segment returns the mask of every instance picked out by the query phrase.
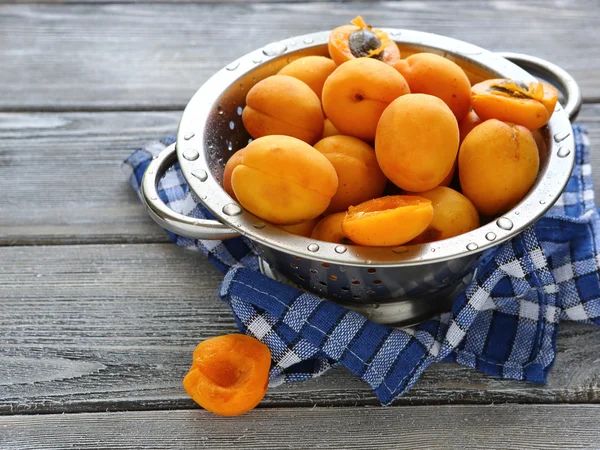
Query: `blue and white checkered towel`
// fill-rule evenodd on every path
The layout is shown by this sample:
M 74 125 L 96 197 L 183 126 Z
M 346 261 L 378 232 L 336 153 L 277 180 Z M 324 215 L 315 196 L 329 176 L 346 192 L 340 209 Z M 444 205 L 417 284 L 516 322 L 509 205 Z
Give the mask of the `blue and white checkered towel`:
M 452 311 L 412 328 L 394 329 L 368 321 L 362 316 L 333 303 L 272 280 L 258 272 L 257 257 L 244 237 L 220 241 L 193 240 L 170 233 L 171 239 L 180 246 L 202 252 L 225 276 L 219 294 L 220 298 L 229 304 L 240 330 L 259 339 L 269 347 L 272 353 L 271 386 L 284 382 L 304 380 L 318 376 L 334 365 L 342 365 L 370 384 L 382 404 L 389 404 L 409 389 L 430 364 L 440 361 L 453 361 L 499 377 L 544 383 L 554 360 L 557 326 L 560 320 L 600 324 L 599 240 L 600 222 L 594 203 L 586 130 L 576 125 L 573 129 L 576 143 L 576 165 L 565 192 L 551 210 L 533 226 L 512 240 L 485 252 L 479 261 L 476 277 L 455 300 Z M 159 187 L 160 196 L 174 211 L 198 218 L 213 218 L 189 191 L 177 164 L 164 175 Z M 125 162 L 134 170 L 130 180 L 137 191 L 144 171 L 152 157 L 174 141 L 173 136 L 134 152 Z

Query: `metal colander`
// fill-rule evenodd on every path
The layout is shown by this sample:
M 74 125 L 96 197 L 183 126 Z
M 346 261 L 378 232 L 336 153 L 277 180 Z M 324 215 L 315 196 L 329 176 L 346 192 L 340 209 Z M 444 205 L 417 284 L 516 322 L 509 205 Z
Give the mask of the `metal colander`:
M 248 144 L 250 137 L 243 127 L 241 116 L 247 92 L 257 82 L 275 73 L 294 59 L 309 55 L 327 55 L 328 31 L 291 38 L 267 45 L 236 60 L 215 74 L 198 90 L 188 104 L 180 121 L 176 143 L 163 151 L 147 168 L 142 184 L 142 195 L 151 217 L 163 227 L 179 235 L 202 239 L 224 239 L 244 235 L 252 242 L 261 258 L 261 270 L 268 275 L 359 311 L 378 322 L 403 325 L 417 322 L 449 308 L 454 294 L 472 275 L 474 265 L 482 251 L 515 236 L 542 216 L 559 197 L 568 180 L 574 164 L 575 146 L 570 123 L 580 109 L 581 97 L 577 85 L 568 74 L 551 63 L 525 55 L 493 53 L 464 42 L 433 34 L 399 29 L 384 29 L 399 46 L 403 57 L 425 51 L 440 54 L 460 65 L 473 83 L 489 78 L 512 78 L 527 82 L 535 80 L 534 75 L 543 77 L 557 86 L 565 98 L 564 106 L 558 105 L 549 123 L 542 131 L 546 146 L 541 149 L 541 163 L 538 178 L 528 195 L 512 210 L 471 232 L 446 240 L 426 244 L 388 248 L 363 247 L 328 243 L 290 234 L 246 211 L 225 192 L 221 186 L 224 165 L 231 155 Z M 156 184 L 167 168 L 177 161 L 192 191 L 219 221 L 200 220 L 177 214 L 160 201 Z

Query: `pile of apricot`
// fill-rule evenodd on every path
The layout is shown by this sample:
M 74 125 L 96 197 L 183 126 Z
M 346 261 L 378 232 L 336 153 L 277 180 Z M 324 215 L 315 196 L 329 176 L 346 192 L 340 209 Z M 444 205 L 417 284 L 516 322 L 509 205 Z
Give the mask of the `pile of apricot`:
M 253 140 L 230 158 L 225 167 L 223 188 L 251 213 L 289 232 L 323 241 L 370 246 L 392 246 L 430 242 L 449 238 L 475 229 L 483 222 L 506 212 L 518 204 L 532 187 L 538 174 L 540 158 L 533 132 L 546 124 L 554 110 L 559 95 L 554 88 L 542 82 L 523 83 L 517 80 L 491 79 L 473 85 L 461 67 L 449 59 L 434 53 L 417 53 L 403 58 L 398 47 L 383 30 L 374 29 L 359 18 L 330 32 L 328 47 L 330 57 L 308 56 L 295 59 L 277 73 L 258 82 L 248 92 L 242 115 L 243 124 Z

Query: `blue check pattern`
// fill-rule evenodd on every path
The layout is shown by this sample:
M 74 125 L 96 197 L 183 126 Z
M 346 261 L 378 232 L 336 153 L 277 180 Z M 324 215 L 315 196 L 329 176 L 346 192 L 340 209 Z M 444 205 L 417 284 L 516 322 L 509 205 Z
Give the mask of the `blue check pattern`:
M 451 311 L 412 328 L 396 329 L 377 324 L 336 304 L 275 281 L 258 272 L 257 257 L 244 237 L 220 241 L 195 240 L 169 233 L 170 237 L 177 245 L 204 253 L 225 276 L 218 296 L 230 306 L 239 329 L 265 343 L 272 352 L 271 387 L 285 382 L 306 380 L 320 375 L 333 366 L 343 366 L 370 384 L 382 404 L 388 405 L 410 388 L 429 365 L 441 361 L 452 361 L 498 377 L 544 383 L 554 361 L 558 322 L 565 320 L 600 325 L 599 241 L 600 221 L 594 202 L 587 131 L 576 125 L 573 129 L 576 145 L 576 165 L 564 193 L 550 211 L 534 225 L 515 238 L 484 253 L 478 262 L 476 277 L 455 300 Z M 213 218 L 191 192 L 177 164 L 164 175 L 159 185 L 160 196 L 174 211 L 198 218 Z M 131 170 L 131 182 L 136 191 L 151 158 L 175 140 L 170 136 L 134 152 L 125 162 Z

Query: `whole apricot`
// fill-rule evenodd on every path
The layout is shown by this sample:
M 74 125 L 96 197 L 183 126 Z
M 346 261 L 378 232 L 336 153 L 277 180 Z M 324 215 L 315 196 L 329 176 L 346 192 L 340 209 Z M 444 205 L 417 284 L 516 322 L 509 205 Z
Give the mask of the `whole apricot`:
M 541 82 L 533 82 L 526 84 L 508 79 L 492 79 L 478 83 L 472 87 L 472 107 L 482 120 L 495 119 L 524 126 L 531 130 L 537 129 L 545 125 L 549 120 L 554 111 L 558 98 L 558 91 L 549 84 Z
M 452 182 L 456 173 L 456 171 L 458 163 L 458 158 L 456 158 L 449 173 L 448 174 L 442 181 L 439 185 L 440 186 L 449 187 Z
M 193 362 L 190 370 L 183 380 L 184 389 L 194 401 L 207 410 L 222 416 L 233 416 L 242 414 L 252 409 L 260 403 L 267 391 L 271 359 L 271 355 L 267 346 L 253 337 L 240 334 L 231 334 L 210 338 L 200 343 L 196 348 L 193 355 Z
M 413 244 L 417 244 L 436 241 L 450 238 L 473 230 L 479 227 L 480 223 L 478 212 L 475 207 L 468 198 L 456 191 L 447 187 L 439 186 L 429 191 L 419 193 L 419 196 L 430 200 L 433 207 L 433 219 L 425 231 L 410 242 Z
M 331 59 L 321 56 L 306 56 L 293 61 L 282 68 L 278 73 L 280 75 L 286 75 L 291 76 L 300 80 L 307 84 L 315 93 L 320 101 L 324 83 L 328 76 L 334 71 L 337 66 Z
M 279 225 L 294 225 L 315 218 L 325 211 L 337 190 L 338 180 L 334 167 L 324 155 L 301 140 L 289 136 L 273 135 L 255 139 L 245 148 L 242 160 L 232 172 L 231 182 L 234 193 L 243 207 L 260 218 Z
M 459 120 L 459 125 L 460 143 L 464 142 L 464 139 L 473 128 L 483 122 L 472 109 L 460 122 Z
M 410 88 L 411 93 L 421 93 L 436 96 L 446 103 L 459 121 L 466 116 L 471 108 L 471 85 L 468 77 L 459 65 L 448 59 L 439 55 L 431 53 L 417 53 L 399 61 L 393 65 L 405 78 Z
M 374 149 L 359 139 L 350 136 L 338 135 L 325 138 L 315 144 L 314 148 L 321 152 L 333 165 L 338 177 L 338 189 L 325 213 L 327 214 L 346 210 L 349 206 L 358 204 L 382 195 L 386 185 L 387 179 L 379 167 Z
M 377 160 L 384 174 L 395 184 L 402 189 L 413 192 L 427 191 L 439 185 L 448 175 L 455 161 L 459 144 L 459 132 L 456 118 L 448 106 L 439 98 L 426 94 L 409 94 L 398 98 L 385 109 L 378 124 L 375 145 Z
M 430 200 L 418 196 L 398 195 L 383 197 L 367 201 L 355 207 L 350 207 L 342 223 L 343 234 L 356 244 L 367 246 L 396 246 L 408 242 L 426 230 L 433 218 L 433 208 Z
M 323 88 L 323 107 L 327 117 L 342 134 L 356 137 L 368 141 L 373 141 L 380 116 L 388 105 L 397 98 L 410 92 L 408 85 L 400 73 L 388 65 L 377 60 L 366 58 L 357 58 L 349 61 L 339 66 L 327 79 Z
M 231 176 L 233 169 L 239 165 L 242 161 L 243 156 L 244 148 L 242 148 L 232 155 L 227 162 L 224 169 L 223 176 L 223 188 L 232 198 L 237 200 L 231 184 Z
M 283 225 L 279 226 L 279 228 L 293 234 L 305 237 L 310 237 L 316 225 L 319 221 L 319 218 L 315 218 L 310 220 L 302 222 L 298 224 L 292 225 Z
M 539 167 L 539 158 L 537 146 L 531 132 L 523 126 L 508 124 L 492 118 L 475 127 L 467 136 L 460 147 L 458 168 L 461 188 L 463 193 L 475 206 L 480 214 L 492 216 L 506 212 L 517 204 L 527 193 L 535 182 Z
M 313 230 L 311 236 L 314 239 L 332 243 L 349 244 L 350 242 L 342 230 L 341 224 L 346 215 L 346 211 L 332 214 L 326 216 L 319 221 Z
M 335 127 L 331 122 L 329 119 L 325 119 L 324 124 L 324 128 L 322 138 L 324 138 L 342 134 Z
M 310 87 L 296 78 L 285 75 L 274 75 L 260 81 L 250 89 L 246 97 L 246 105 L 242 113 L 243 126 L 254 139 L 269 135 L 285 135 L 295 137 L 312 145 L 322 137 L 324 119 L 319 99 Z

